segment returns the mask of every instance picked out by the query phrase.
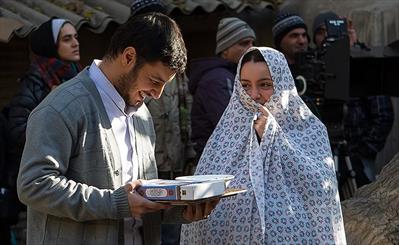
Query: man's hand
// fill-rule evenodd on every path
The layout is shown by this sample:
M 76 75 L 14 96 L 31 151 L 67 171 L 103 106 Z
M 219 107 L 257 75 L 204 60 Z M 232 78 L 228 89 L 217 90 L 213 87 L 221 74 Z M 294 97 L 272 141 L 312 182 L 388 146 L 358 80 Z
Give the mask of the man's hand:
M 187 220 L 192 222 L 204 219 L 206 219 L 219 202 L 220 198 L 213 200 L 204 202 L 197 204 L 188 205 L 185 209 L 183 213 L 183 217 Z
M 147 213 L 154 212 L 165 209 L 169 208 L 171 206 L 161 204 L 154 202 L 150 201 L 142 196 L 136 192 L 136 190 L 141 184 L 142 183 L 138 180 L 132 181 L 134 182 L 129 183 L 124 186 L 126 191 L 128 195 L 128 198 L 131 214 L 133 217 L 138 218 Z

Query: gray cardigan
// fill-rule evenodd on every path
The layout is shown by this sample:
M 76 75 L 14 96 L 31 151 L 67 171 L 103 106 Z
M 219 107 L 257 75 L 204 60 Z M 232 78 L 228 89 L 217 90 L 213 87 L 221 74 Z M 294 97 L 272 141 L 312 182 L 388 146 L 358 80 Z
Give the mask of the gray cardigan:
M 49 94 L 31 114 L 28 121 L 26 136 L 26 143 L 23 153 L 17 184 L 19 199 L 28 206 L 27 244 L 118 244 L 122 240 L 123 222 L 121 222 L 124 217 L 131 217 L 127 196 L 123 188 L 121 165 L 117 144 L 106 112 L 100 96 L 93 82 L 88 75 L 89 70 L 85 69 L 73 79 L 65 83 Z M 155 135 L 151 117 L 144 104 L 134 113 L 135 143 L 135 152 L 134 163 L 139 165 L 139 179 L 150 179 L 158 177 L 154 154 Z M 143 216 L 143 238 L 146 245 L 160 244 L 161 212 Z M 165 223 L 184 222 L 181 216 L 181 209 L 172 209 L 163 213 Z

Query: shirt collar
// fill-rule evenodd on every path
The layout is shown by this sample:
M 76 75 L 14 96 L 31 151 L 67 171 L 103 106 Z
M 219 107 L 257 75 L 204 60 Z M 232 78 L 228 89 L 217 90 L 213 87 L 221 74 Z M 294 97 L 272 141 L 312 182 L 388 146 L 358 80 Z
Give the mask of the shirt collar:
M 95 59 L 91 65 L 89 69 L 89 75 L 95 83 L 97 87 L 103 91 L 113 102 L 118 108 L 120 111 L 126 115 L 131 116 L 137 111 L 137 108 L 132 106 L 128 106 L 113 85 L 104 74 L 99 67 L 102 61 L 97 59 Z

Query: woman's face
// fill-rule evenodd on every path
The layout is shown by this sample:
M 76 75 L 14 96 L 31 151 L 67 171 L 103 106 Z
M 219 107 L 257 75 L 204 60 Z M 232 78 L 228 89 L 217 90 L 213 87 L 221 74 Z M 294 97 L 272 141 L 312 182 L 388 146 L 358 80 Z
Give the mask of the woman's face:
M 253 100 L 262 105 L 266 103 L 269 99 L 273 93 L 274 89 L 273 88 L 273 83 L 269 69 L 265 62 L 257 62 L 249 61 L 244 64 L 241 69 L 240 80 L 242 86 L 247 93 Z
M 71 24 L 67 23 L 61 28 L 61 29 L 59 34 L 57 43 L 58 49 L 57 49 L 60 59 L 67 61 L 76 62 L 80 61 L 79 43 L 77 39 L 78 36 L 76 30 Z

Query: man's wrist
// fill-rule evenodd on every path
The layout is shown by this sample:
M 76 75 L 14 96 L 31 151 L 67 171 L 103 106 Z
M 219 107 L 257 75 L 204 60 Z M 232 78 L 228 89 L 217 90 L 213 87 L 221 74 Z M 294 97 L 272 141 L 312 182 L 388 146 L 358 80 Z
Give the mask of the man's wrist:
M 118 219 L 128 217 L 132 216 L 131 215 L 130 208 L 128 200 L 128 191 L 126 187 L 122 186 L 112 192 L 112 204 L 114 208 L 115 206 L 116 218 Z

